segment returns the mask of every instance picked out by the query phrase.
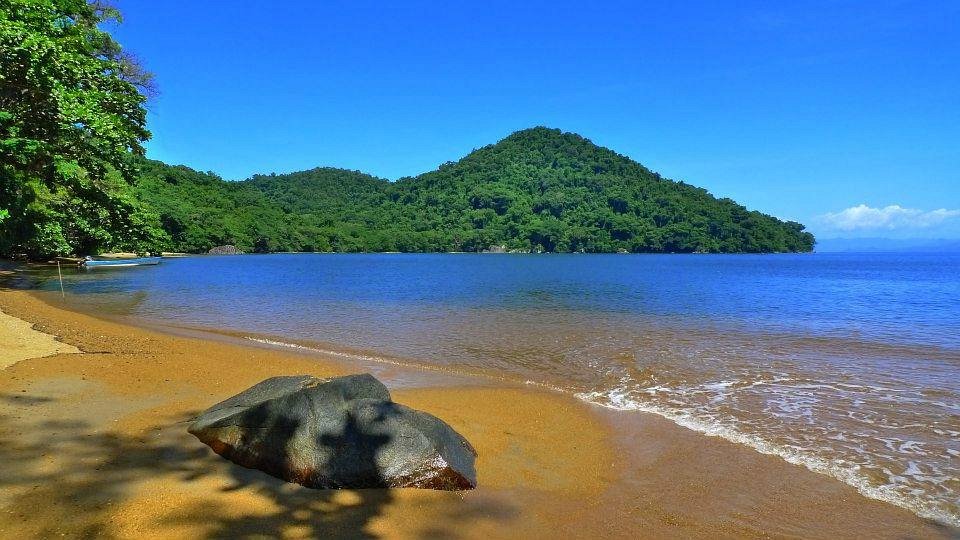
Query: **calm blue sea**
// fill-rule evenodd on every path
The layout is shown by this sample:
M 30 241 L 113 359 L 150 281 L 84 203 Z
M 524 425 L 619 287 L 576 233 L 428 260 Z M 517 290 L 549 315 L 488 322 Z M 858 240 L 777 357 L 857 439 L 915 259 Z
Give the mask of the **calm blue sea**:
M 547 385 L 605 407 L 660 414 L 693 429 L 739 442 L 848 482 L 867 495 L 889 501 L 944 522 L 960 525 L 960 254 L 655 255 L 287 254 L 167 259 L 157 267 L 68 271 L 64 278 L 70 301 L 100 313 L 162 323 L 238 331 L 258 339 L 335 351 L 363 351 L 366 356 L 445 369 L 490 374 L 522 382 Z M 35 285 L 50 290 L 59 286 L 44 274 Z

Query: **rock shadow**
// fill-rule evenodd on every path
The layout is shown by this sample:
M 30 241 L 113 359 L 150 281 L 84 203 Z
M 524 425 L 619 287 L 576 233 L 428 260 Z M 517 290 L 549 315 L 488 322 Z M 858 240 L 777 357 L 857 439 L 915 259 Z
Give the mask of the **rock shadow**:
M 301 537 L 350 538 L 378 538 L 375 520 L 385 515 L 398 496 L 395 489 L 316 490 L 289 483 L 257 470 L 245 468 L 223 459 L 186 432 L 186 426 L 199 411 L 182 414 L 133 435 L 112 429 L 109 421 L 95 425 L 87 421 L 50 419 L 53 415 L 31 415 L 33 408 L 54 409 L 62 405 L 48 399 L 33 400 L 22 398 L 6 400 L 0 420 L 0 537 L 51 537 L 63 535 L 81 538 L 187 531 L 189 536 L 206 538 Z M 509 521 L 518 515 L 513 507 L 480 497 L 465 505 L 460 493 L 436 493 L 416 501 L 417 511 L 432 518 L 425 529 L 411 535 L 426 537 L 456 537 L 477 518 Z M 348 422 L 341 434 L 329 436 L 323 443 L 337 449 L 360 443 L 361 453 L 352 456 L 336 451 L 331 460 L 373 459 L 387 439 L 383 434 L 363 432 L 354 420 Z M 124 514 L 128 512 L 143 512 L 134 520 Z

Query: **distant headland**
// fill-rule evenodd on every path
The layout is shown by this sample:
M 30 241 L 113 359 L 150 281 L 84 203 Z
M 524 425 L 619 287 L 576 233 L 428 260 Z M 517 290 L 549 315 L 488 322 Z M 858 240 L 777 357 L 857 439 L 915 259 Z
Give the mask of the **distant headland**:
M 231 244 L 246 252 L 304 251 L 379 252 L 517 251 L 522 252 L 674 252 L 678 253 L 811 252 L 815 238 L 799 223 L 783 221 L 746 208 L 729 199 L 718 199 L 703 189 L 664 178 L 632 160 L 574 134 L 538 126 L 518 132 L 427 173 L 392 182 L 356 171 L 324 168 L 279 175 L 256 175 L 242 182 L 225 182 L 215 175 L 155 161 L 144 161 L 135 188 L 136 197 L 155 213 L 167 238 L 166 249 L 199 254 L 219 245 Z
M 66 243 L 9 243 L 0 246 L 0 256 L 38 258 L 69 254 L 82 255 L 111 251 L 168 251 L 201 254 L 227 244 L 247 253 L 288 252 L 465 252 L 706 253 L 812 252 L 816 239 L 802 224 L 772 217 L 686 183 L 667 179 L 629 158 L 595 144 L 580 135 L 540 126 L 515 132 L 499 142 L 474 151 L 458 161 L 444 163 L 436 170 L 393 182 L 357 171 L 325 167 L 286 174 L 256 175 L 244 181 L 225 181 L 215 174 L 131 156 L 135 173 L 129 187 L 116 182 L 117 198 L 126 204 L 122 230 L 78 229 L 65 235 Z

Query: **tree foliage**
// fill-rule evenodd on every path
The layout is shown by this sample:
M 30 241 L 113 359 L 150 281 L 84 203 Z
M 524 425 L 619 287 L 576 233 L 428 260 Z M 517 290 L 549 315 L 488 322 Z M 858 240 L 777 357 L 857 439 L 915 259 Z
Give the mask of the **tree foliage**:
M 800 225 L 748 210 L 729 199 L 717 199 L 701 188 L 668 180 L 625 157 L 598 146 L 577 135 L 544 128 L 534 128 L 515 133 L 496 144 L 475 151 L 457 162 L 444 164 L 436 171 L 391 182 L 354 171 L 324 168 L 283 175 L 259 175 L 242 182 L 225 182 L 214 175 L 147 161 L 137 185 L 137 195 L 157 213 L 176 250 L 200 252 L 218 244 L 232 243 L 247 251 L 477 251 L 499 246 L 521 251 L 570 252 L 770 252 L 811 251 L 814 237 Z
M 97 27 L 101 22 L 118 18 L 116 10 L 82 0 L 6 0 L 0 4 L 0 214 L 8 216 L 0 222 L 0 254 L 22 254 L 32 257 L 95 252 L 106 249 L 146 249 L 162 240 L 163 233 L 155 219 L 134 197 L 129 185 L 136 175 L 132 155 L 144 153 L 141 143 L 151 136 L 145 126 L 144 96 L 140 91 L 149 87 L 149 76 L 108 34 Z

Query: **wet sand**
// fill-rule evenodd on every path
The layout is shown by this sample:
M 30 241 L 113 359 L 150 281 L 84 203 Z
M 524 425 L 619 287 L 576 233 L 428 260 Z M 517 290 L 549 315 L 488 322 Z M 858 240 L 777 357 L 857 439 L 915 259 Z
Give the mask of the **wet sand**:
M 59 297 L 0 290 L 0 309 L 84 352 L 23 359 L 0 372 L 0 537 L 96 536 L 121 537 L 486 537 L 613 537 L 636 538 L 690 537 L 949 538 L 959 533 L 883 502 L 867 499 L 845 484 L 726 441 L 697 434 L 653 415 L 609 411 L 584 404 L 571 396 L 479 378 L 449 377 L 410 369 L 394 379 L 420 381 L 391 389 L 396 401 L 436 414 L 466 436 L 478 450 L 479 489 L 460 493 L 412 490 L 317 491 L 286 483 L 225 461 L 185 432 L 188 420 L 201 410 L 269 376 L 299 374 L 326 376 L 362 371 L 367 368 L 335 359 L 154 331 L 90 317 L 63 309 Z M 0 325 L 0 350 L 19 346 L 25 333 Z

